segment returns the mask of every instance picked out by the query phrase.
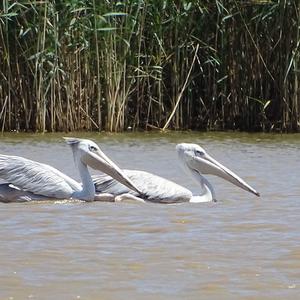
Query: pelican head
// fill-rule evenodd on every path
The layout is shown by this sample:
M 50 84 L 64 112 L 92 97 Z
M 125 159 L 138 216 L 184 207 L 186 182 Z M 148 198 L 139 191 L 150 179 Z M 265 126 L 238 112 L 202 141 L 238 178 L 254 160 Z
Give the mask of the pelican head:
M 75 161 L 75 162 L 79 161 L 85 165 L 90 167 L 96 170 L 99 170 L 115 179 L 129 188 L 140 193 L 140 192 L 135 186 L 132 182 L 116 164 L 107 157 L 101 150 L 97 144 L 92 141 L 87 139 L 71 138 L 63 137 L 69 146 L 70 145 L 72 149 Z
M 194 171 L 200 174 L 209 174 L 213 175 L 218 176 L 245 190 L 250 192 L 256 195 L 256 196 L 260 196 L 259 193 L 233 172 L 218 162 L 209 155 L 206 152 L 203 148 L 196 144 L 182 143 L 176 146 L 177 153 L 181 161 L 190 171 Z

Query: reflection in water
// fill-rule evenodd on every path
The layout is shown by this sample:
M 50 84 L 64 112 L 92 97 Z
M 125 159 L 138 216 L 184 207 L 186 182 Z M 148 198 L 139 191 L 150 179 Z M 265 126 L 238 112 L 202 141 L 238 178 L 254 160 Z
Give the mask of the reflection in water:
M 221 299 L 295 299 L 299 296 L 300 280 L 300 212 L 299 157 L 300 139 L 298 135 L 289 136 L 220 134 L 177 134 L 167 135 L 125 135 L 87 136 L 95 139 L 105 152 L 123 168 L 143 169 L 165 177 L 185 186 L 197 193 L 197 184 L 191 181 L 179 168 L 174 147 L 177 142 L 194 142 L 200 144 L 219 161 L 233 170 L 261 192 L 262 197 L 258 198 L 220 179 L 209 177 L 215 187 L 219 203 L 170 205 L 127 203 L 92 203 L 72 202 L 12 204 L 0 204 L 1 217 L 0 222 L 0 299 L 198 299 L 202 298 Z M 13 155 L 19 155 L 50 164 L 78 180 L 70 150 L 57 135 L 33 136 L 9 135 L 1 139 L 0 152 Z

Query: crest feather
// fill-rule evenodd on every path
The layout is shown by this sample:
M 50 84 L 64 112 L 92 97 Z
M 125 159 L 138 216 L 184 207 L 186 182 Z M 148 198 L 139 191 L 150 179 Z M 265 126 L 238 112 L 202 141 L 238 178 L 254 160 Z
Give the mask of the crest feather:
M 67 144 L 70 145 L 74 145 L 80 143 L 81 139 L 77 138 L 69 137 L 63 137 Z

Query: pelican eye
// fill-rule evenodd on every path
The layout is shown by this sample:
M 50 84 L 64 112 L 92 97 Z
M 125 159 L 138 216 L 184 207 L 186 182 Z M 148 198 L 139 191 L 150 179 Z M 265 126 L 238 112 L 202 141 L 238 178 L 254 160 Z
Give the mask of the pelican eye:
M 97 148 L 94 146 L 90 145 L 89 148 L 89 150 L 93 152 L 97 151 Z
M 205 154 L 203 151 L 199 150 L 195 150 L 196 157 L 197 156 L 204 156 Z

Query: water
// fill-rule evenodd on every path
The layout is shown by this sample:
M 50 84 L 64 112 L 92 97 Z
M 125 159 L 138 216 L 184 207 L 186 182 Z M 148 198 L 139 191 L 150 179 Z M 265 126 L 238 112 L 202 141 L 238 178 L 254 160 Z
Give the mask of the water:
M 258 198 L 220 179 L 208 177 L 216 188 L 218 203 L 169 205 L 132 203 L 88 203 L 74 202 L 10 204 L 0 204 L 0 299 L 178 299 L 298 299 L 300 292 L 300 154 L 300 135 L 209 134 L 189 133 L 175 133 L 166 135 L 151 134 L 101 135 L 85 134 L 89 138 L 93 138 L 110 157 L 122 167 L 143 169 L 167 177 L 197 192 L 197 185 L 181 172 L 174 149 L 177 142 L 192 142 L 200 144 L 216 159 L 234 171 L 260 192 L 262 196 Z M 77 180 L 70 149 L 62 141 L 59 135 L 28 135 L 8 134 L 0 139 L 0 153 L 18 155 L 51 164 Z

